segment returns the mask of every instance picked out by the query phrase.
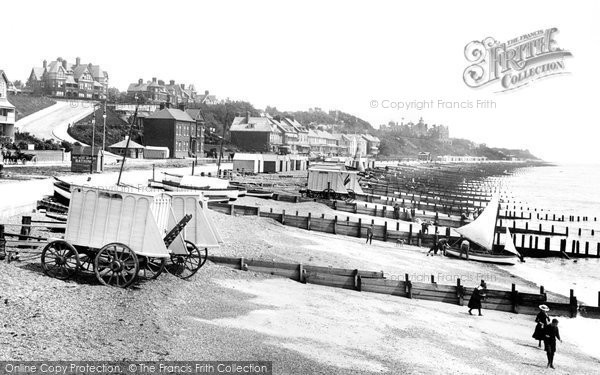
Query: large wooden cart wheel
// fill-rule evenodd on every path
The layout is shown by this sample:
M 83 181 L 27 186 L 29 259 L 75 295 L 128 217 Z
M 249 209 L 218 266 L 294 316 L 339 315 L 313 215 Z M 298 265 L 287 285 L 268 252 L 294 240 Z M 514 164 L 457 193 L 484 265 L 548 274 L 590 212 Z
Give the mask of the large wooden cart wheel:
M 172 254 L 166 267 L 167 271 L 173 275 L 183 279 L 191 278 L 204 264 L 206 262 L 208 250 L 206 248 L 201 251 L 195 244 L 187 240 L 185 240 L 187 251 L 187 255 Z
M 76 249 L 71 245 L 65 241 L 61 240 L 56 240 L 46 245 L 43 250 L 41 256 L 41 264 L 44 273 L 48 276 L 62 280 L 68 279 L 75 275 L 80 266 L 79 255 Z
M 97 278 L 102 284 L 112 286 L 124 288 L 129 286 L 135 281 L 139 271 L 139 261 L 137 256 L 127 245 L 120 243 L 110 243 L 101 248 L 94 260 L 94 270 Z
M 156 279 L 163 271 L 165 267 L 166 262 L 166 258 L 155 258 L 142 256 L 140 260 L 140 271 L 139 275 L 146 279 Z

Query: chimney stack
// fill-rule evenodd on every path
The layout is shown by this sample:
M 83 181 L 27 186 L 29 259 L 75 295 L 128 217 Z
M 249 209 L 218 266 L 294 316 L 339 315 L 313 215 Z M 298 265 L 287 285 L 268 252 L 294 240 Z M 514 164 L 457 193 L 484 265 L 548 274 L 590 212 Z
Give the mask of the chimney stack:
M 143 80 L 141 77 L 138 81 L 138 85 L 142 85 L 143 84 Z
M 170 80 L 170 85 L 173 86 L 175 85 L 175 80 Z
M 246 123 L 250 122 L 249 121 L 250 115 L 250 111 L 247 111 L 246 114 Z
M 185 109 L 185 103 L 181 103 L 178 105 L 178 109 L 182 111 L 185 111 L 186 107 Z
M 156 83 L 157 82 L 157 78 L 155 77 L 153 77 L 152 80 L 153 83 Z
M 62 60 L 62 65 L 64 69 L 67 69 L 67 60 Z
M 209 90 L 205 90 L 205 95 L 208 96 L 209 94 Z
M 164 103 L 160 103 L 159 106 L 159 110 L 161 110 L 165 109 L 165 105 Z
M 47 67 L 47 60 L 43 60 L 43 68 L 46 69 Z
M 76 66 L 79 66 L 81 61 L 80 57 L 77 57 L 76 60 Z
M 185 84 L 181 83 L 183 84 L 180 84 L 181 89 L 184 89 L 185 91 Z
M 158 80 L 158 84 L 162 86 L 164 86 L 164 81 L 162 80 Z

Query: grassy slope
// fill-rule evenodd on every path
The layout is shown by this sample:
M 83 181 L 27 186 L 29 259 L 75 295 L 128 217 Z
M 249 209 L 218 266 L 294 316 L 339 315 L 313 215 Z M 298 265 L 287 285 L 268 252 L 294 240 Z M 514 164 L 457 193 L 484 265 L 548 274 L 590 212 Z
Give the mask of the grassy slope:
M 16 108 L 17 112 L 17 120 L 27 116 L 43 109 L 51 106 L 57 103 L 56 101 L 50 98 L 44 97 L 40 97 L 20 95 L 9 95 L 8 98 L 9 102 L 13 104 Z

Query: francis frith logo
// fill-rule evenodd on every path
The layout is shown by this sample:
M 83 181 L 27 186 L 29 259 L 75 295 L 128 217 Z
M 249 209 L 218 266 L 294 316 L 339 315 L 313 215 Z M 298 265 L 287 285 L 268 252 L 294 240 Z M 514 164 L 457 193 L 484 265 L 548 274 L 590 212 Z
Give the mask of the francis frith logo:
M 465 70 L 463 76 L 464 81 L 469 87 L 477 88 L 493 84 L 500 85 L 498 92 L 512 90 L 526 85 L 541 78 L 568 73 L 565 68 L 564 58 L 572 56 L 569 51 L 559 48 L 555 39 L 558 29 L 554 28 L 535 31 L 502 43 L 491 37 L 486 38 L 481 41 L 473 41 L 466 45 L 464 52 L 466 58 L 470 64 Z

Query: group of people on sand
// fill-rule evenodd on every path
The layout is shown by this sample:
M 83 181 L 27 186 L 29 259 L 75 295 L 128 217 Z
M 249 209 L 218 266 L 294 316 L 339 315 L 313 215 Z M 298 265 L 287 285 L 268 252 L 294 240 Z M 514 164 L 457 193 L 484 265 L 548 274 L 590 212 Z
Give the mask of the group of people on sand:
M 544 343 L 544 349 L 548 358 L 547 368 L 551 368 L 554 369 L 553 361 L 556 350 L 556 344 L 557 340 L 562 342 L 558 326 L 558 320 L 555 318 L 551 320 L 548 314 L 549 310 L 548 306 L 542 304 L 539 307 L 540 311 L 535 318 L 536 326 L 532 337 L 538 341 L 538 347 L 541 347 L 542 340 Z M 473 310 L 478 310 L 479 316 L 484 316 L 481 312 L 482 305 L 482 301 L 486 296 L 487 285 L 483 279 L 480 284 L 474 289 L 468 304 L 468 312 L 471 316 Z
M 541 347 L 541 343 L 543 340 L 548 362 L 547 367 L 554 369 L 553 361 L 556 350 L 556 341 L 558 340 L 562 343 L 558 326 L 558 320 L 555 318 L 551 320 L 548 314 L 549 310 L 548 306 L 544 305 L 539 306 L 540 311 L 535 318 L 536 326 L 532 337 L 538 341 L 538 347 Z

